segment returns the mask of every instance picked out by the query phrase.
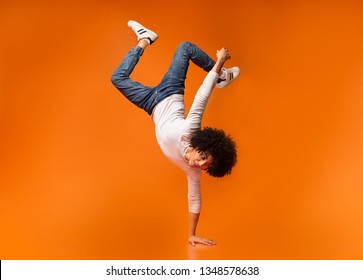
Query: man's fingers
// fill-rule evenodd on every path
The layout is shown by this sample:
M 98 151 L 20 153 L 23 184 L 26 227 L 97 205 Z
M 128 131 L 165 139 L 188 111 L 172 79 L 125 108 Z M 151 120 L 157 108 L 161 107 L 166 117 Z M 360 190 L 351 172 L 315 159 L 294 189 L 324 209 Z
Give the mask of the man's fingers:
M 216 242 L 212 240 L 204 239 L 201 243 L 205 245 L 210 245 L 208 246 L 212 245 L 215 245 L 216 243 Z
M 216 244 L 216 241 L 204 238 L 196 237 L 192 238 L 189 239 L 189 244 L 193 246 L 197 245 L 195 244 L 200 244 L 204 245 L 211 246 Z

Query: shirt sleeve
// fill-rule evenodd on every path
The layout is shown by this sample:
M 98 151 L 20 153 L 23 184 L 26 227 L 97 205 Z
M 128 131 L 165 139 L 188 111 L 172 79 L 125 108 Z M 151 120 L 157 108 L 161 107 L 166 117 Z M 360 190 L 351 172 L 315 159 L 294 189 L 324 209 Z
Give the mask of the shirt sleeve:
M 201 207 L 201 202 L 202 200 L 200 188 L 200 178 L 201 172 L 198 172 L 201 170 L 197 170 L 199 171 L 194 175 L 187 175 L 188 183 L 188 206 L 189 212 L 194 213 L 200 213 Z
M 188 115 L 186 119 L 192 131 L 200 128 L 201 124 L 202 117 L 206 107 L 208 100 L 216 82 L 217 82 L 219 76 L 215 71 L 210 71 L 205 78 L 202 84 L 198 90 L 195 97 L 192 105 Z

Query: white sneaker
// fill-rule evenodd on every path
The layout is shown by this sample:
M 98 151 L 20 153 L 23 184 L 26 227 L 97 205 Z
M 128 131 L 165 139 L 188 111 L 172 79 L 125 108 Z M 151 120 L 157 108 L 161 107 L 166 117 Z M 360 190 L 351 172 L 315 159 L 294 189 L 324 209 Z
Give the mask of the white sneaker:
M 219 77 L 217 82 L 216 85 L 217 88 L 223 88 L 225 87 L 232 82 L 237 79 L 240 73 L 240 69 L 237 67 L 234 67 L 230 68 L 222 68 L 222 73 Z
M 129 20 L 128 22 L 128 26 L 134 31 L 137 36 L 138 41 L 140 41 L 142 39 L 148 39 L 150 44 L 151 44 L 157 40 L 158 39 L 158 35 L 154 32 L 144 27 L 144 26 L 137 22 L 132 20 Z

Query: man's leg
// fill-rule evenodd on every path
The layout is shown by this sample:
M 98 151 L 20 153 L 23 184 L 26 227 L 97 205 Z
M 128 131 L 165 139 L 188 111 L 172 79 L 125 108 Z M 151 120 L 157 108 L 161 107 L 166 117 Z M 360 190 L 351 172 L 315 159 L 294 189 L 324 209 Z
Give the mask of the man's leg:
M 143 109 L 150 114 L 149 110 L 153 103 L 154 95 L 153 97 L 154 88 L 145 86 L 138 82 L 131 80 L 130 76 L 134 68 L 138 62 L 140 58 L 143 53 L 144 49 L 138 46 L 131 49 L 117 69 L 114 72 L 111 80 L 114 85 L 126 98 L 137 106 Z
M 128 99 L 137 106 L 145 110 L 150 116 L 155 105 L 156 94 L 155 96 L 155 87 L 147 87 L 138 82 L 132 80 L 130 76 L 143 53 L 145 48 L 157 39 L 157 34 L 154 32 L 144 27 L 140 24 L 134 21 L 129 21 L 128 26 L 137 34 L 138 44 L 130 50 L 120 65 L 115 71 L 112 76 L 112 82 L 119 91 Z
M 184 42 L 179 45 L 174 54 L 173 59 L 166 74 L 160 83 L 157 87 L 158 92 L 163 94 L 159 94 L 158 102 L 172 94 L 184 94 L 185 81 L 187 72 L 189 65 L 190 60 L 195 64 L 201 68 L 208 72 L 214 67 L 215 61 L 211 58 L 203 51 L 199 47 L 192 43 L 188 42 Z

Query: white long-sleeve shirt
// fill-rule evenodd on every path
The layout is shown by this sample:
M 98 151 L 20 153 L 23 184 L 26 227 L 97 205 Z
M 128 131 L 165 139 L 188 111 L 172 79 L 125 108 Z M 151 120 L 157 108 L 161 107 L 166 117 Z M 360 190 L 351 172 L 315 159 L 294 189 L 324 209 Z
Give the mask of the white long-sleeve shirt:
M 152 114 L 152 118 L 155 124 L 156 135 L 157 141 L 162 151 L 168 159 L 181 168 L 186 174 L 188 182 L 188 202 L 189 212 L 196 213 L 200 213 L 201 205 L 200 179 L 201 175 L 201 169 L 190 167 L 188 161 L 184 158 L 187 149 L 190 145 L 190 141 L 191 135 L 195 130 L 200 129 L 202 117 L 206 107 L 209 98 L 214 86 L 217 81 L 219 76 L 216 72 L 210 71 L 205 78 L 202 84 L 196 94 L 191 108 L 187 117 L 185 117 L 184 96 L 180 94 L 175 94 L 166 98 L 156 105 Z

